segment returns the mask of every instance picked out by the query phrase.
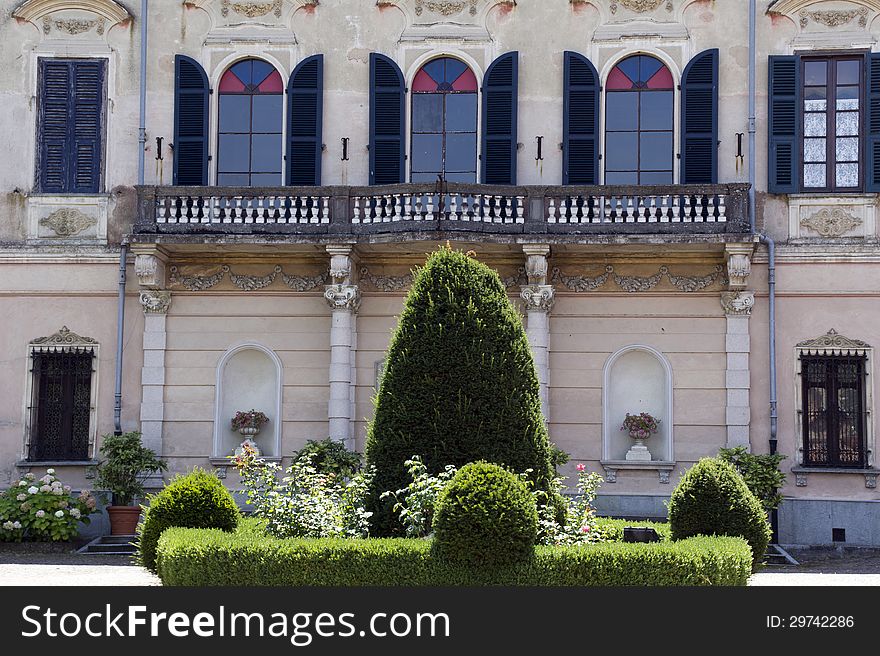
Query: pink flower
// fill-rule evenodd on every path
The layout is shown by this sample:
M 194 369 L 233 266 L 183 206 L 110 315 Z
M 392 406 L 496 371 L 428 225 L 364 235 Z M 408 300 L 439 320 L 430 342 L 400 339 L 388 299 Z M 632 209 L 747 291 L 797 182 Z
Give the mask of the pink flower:
M 587 533 L 590 531 L 590 527 L 586 525 L 585 525 L 581 527 L 581 532 L 583 533 Z
M 581 463 L 582 464 L 578 464 L 576 468 L 578 472 L 584 472 L 586 469 L 585 465 Z

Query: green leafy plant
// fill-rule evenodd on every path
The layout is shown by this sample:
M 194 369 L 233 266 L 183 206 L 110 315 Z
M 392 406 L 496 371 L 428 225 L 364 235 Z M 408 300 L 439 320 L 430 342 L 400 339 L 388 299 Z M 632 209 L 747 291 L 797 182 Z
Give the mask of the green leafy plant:
M 475 462 L 463 466 L 443 488 L 438 496 L 433 524 L 434 529 L 433 554 L 439 560 L 472 567 L 505 566 L 529 560 L 534 556 L 534 548 L 537 541 L 538 517 L 535 501 L 527 485 L 521 477 L 493 463 Z
M 595 472 L 588 472 L 584 464 L 578 464 L 576 468 L 577 473 L 576 494 L 570 497 L 564 497 L 564 521 L 560 521 L 558 509 L 550 504 L 539 505 L 539 520 L 538 543 L 546 545 L 569 545 L 583 543 L 599 542 L 605 540 L 605 535 L 597 529 L 597 515 L 593 505 L 598 489 L 605 480 Z M 560 491 L 564 489 L 563 478 L 557 478 L 556 483 Z
M 70 540 L 78 536 L 81 524 L 90 524 L 89 514 L 97 512 L 97 502 L 88 490 L 84 490 L 76 497 L 71 496 L 71 486 L 63 484 L 50 467 L 44 476 L 38 479 L 33 473 L 27 473 L 18 481 L 0 494 L 0 542 L 43 541 L 59 541 Z
M 104 459 L 98 464 L 96 486 L 111 493 L 113 505 L 131 506 L 133 501 L 144 496 L 144 482 L 151 475 L 167 470 L 167 463 L 157 457 L 153 451 L 143 446 L 140 432 L 130 432 L 119 435 L 103 435 L 100 453 Z
M 361 454 L 347 449 L 343 442 L 327 438 L 319 441 L 309 439 L 303 448 L 294 454 L 293 462 L 309 462 L 319 473 L 332 474 L 345 479 L 350 479 L 361 469 Z
M 761 502 L 764 508 L 768 512 L 778 508 L 783 498 L 779 491 L 785 483 L 786 477 L 778 467 L 786 456 L 781 454 L 751 454 L 743 445 L 732 448 L 722 448 L 719 453 L 719 458 L 733 465 L 742 476 L 750 490 Z
M 448 464 L 444 470 L 434 476 L 429 473 L 420 456 L 416 455 L 404 462 L 411 478 L 410 483 L 404 488 L 393 491 L 384 491 L 380 498 L 394 498 L 393 511 L 399 513 L 399 518 L 405 529 L 405 536 L 414 538 L 427 536 L 431 531 L 431 525 L 437 498 L 440 492 L 457 471 L 456 467 Z
M 148 497 L 148 506 L 137 528 L 137 561 L 151 571 L 155 571 L 156 547 L 162 532 L 170 527 L 213 528 L 225 531 L 232 531 L 237 527 L 240 515 L 234 499 L 215 473 L 196 468 L 188 474 L 175 477 L 169 484 L 157 493 Z
M 750 544 L 755 564 L 760 563 L 766 551 L 771 533 L 762 504 L 749 489 L 743 479 L 732 465 L 717 458 L 704 458 L 691 467 L 682 477 L 679 483 L 673 491 L 668 506 L 669 523 L 673 540 L 679 540 L 697 535 L 722 535 L 743 537 Z
M 377 395 L 375 415 L 367 430 L 366 461 L 377 468 L 367 507 L 374 512 L 372 520 L 376 535 L 400 535 L 403 531 L 394 513 L 395 499 L 382 496 L 383 491 L 405 489 L 409 477 L 405 461 L 419 454 L 429 473 L 436 475 L 448 465 L 459 467 L 477 460 L 499 463 L 517 472 L 528 471 L 536 489 L 550 490 L 554 473 L 545 423 L 541 411 L 538 382 L 530 347 L 521 321 L 497 273 L 473 258 L 447 247 L 432 253 L 416 275 L 389 348 L 384 375 Z

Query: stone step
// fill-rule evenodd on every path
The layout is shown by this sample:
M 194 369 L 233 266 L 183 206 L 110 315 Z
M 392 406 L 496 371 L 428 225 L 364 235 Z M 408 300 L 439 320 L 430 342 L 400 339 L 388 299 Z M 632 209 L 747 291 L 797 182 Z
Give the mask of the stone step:
M 135 553 L 136 549 L 132 543 L 136 539 L 136 535 L 130 535 L 118 536 L 102 536 L 90 542 L 77 551 L 79 553 L 89 555 L 131 555 Z
M 774 544 L 769 544 L 764 559 L 764 564 L 775 566 L 785 566 L 792 567 L 800 565 L 790 554 L 778 545 Z

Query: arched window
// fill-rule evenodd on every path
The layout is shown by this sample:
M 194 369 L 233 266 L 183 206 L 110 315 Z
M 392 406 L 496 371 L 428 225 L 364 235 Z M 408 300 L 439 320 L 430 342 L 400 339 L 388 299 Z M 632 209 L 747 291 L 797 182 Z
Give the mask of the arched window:
M 219 126 L 217 184 L 232 186 L 277 186 L 282 184 L 282 151 L 283 83 L 280 74 L 268 63 L 255 59 L 246 59 L 231 66 L 222 76 L 219 87 Z
M 674 81 L 670 70 L 656 58 L 646 55 L 634 55 L 623 60 L 613 68 L 606 82 L 605 137 L 605 184 L 673 184 Z
M 477 122 L 477 81 L 473 72 L 461 61 L 448 57 L 441 57 L 428 62 L 417 73 L 413 82 L 412 111 L 411 182 L 433 182 L 441 175 L 449 182 L 476 182 Z

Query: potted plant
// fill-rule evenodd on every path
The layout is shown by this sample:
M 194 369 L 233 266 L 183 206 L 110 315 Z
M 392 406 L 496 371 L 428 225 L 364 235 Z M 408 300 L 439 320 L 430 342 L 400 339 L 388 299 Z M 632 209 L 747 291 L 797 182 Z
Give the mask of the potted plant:
M 245 446 L 252 450 L 258 455 L 260 454 L 254 439 L 264 425 L 269 422 L 268 418 L 263 412 L 252 409 L 249 411 L 237 411 L 231 422 L 231 426 L 233 430 L 237 431 L 245 438 L 239 449 L 236 449 L 236 455 L 240 455 Z
M 142 445 L 140 432 L 131 432 L 118 435 L 107 435 L 102 438 L 100 453 L 104 459 L 97 466 L 97 488 L 109 491 L 111 495 L 111 504 L 106 508 L 110 519 L 112 535 L 134 535 L 142 507 L 138 504 L 134 504 L 135 500 L 144 496 L 144 483 L 150 475 L 167 470 L 167 463 L 157 457 L 152 450 Z
M 634 446 L 626 453 L 626 460 L 652 460 L 651 454 L 643 442 L 652 435 L 658 432 L 660 420 L 645 412 L 634 414 L 627 413 L 620 430 L 628 432 L 629 436 L 635 440 Z

